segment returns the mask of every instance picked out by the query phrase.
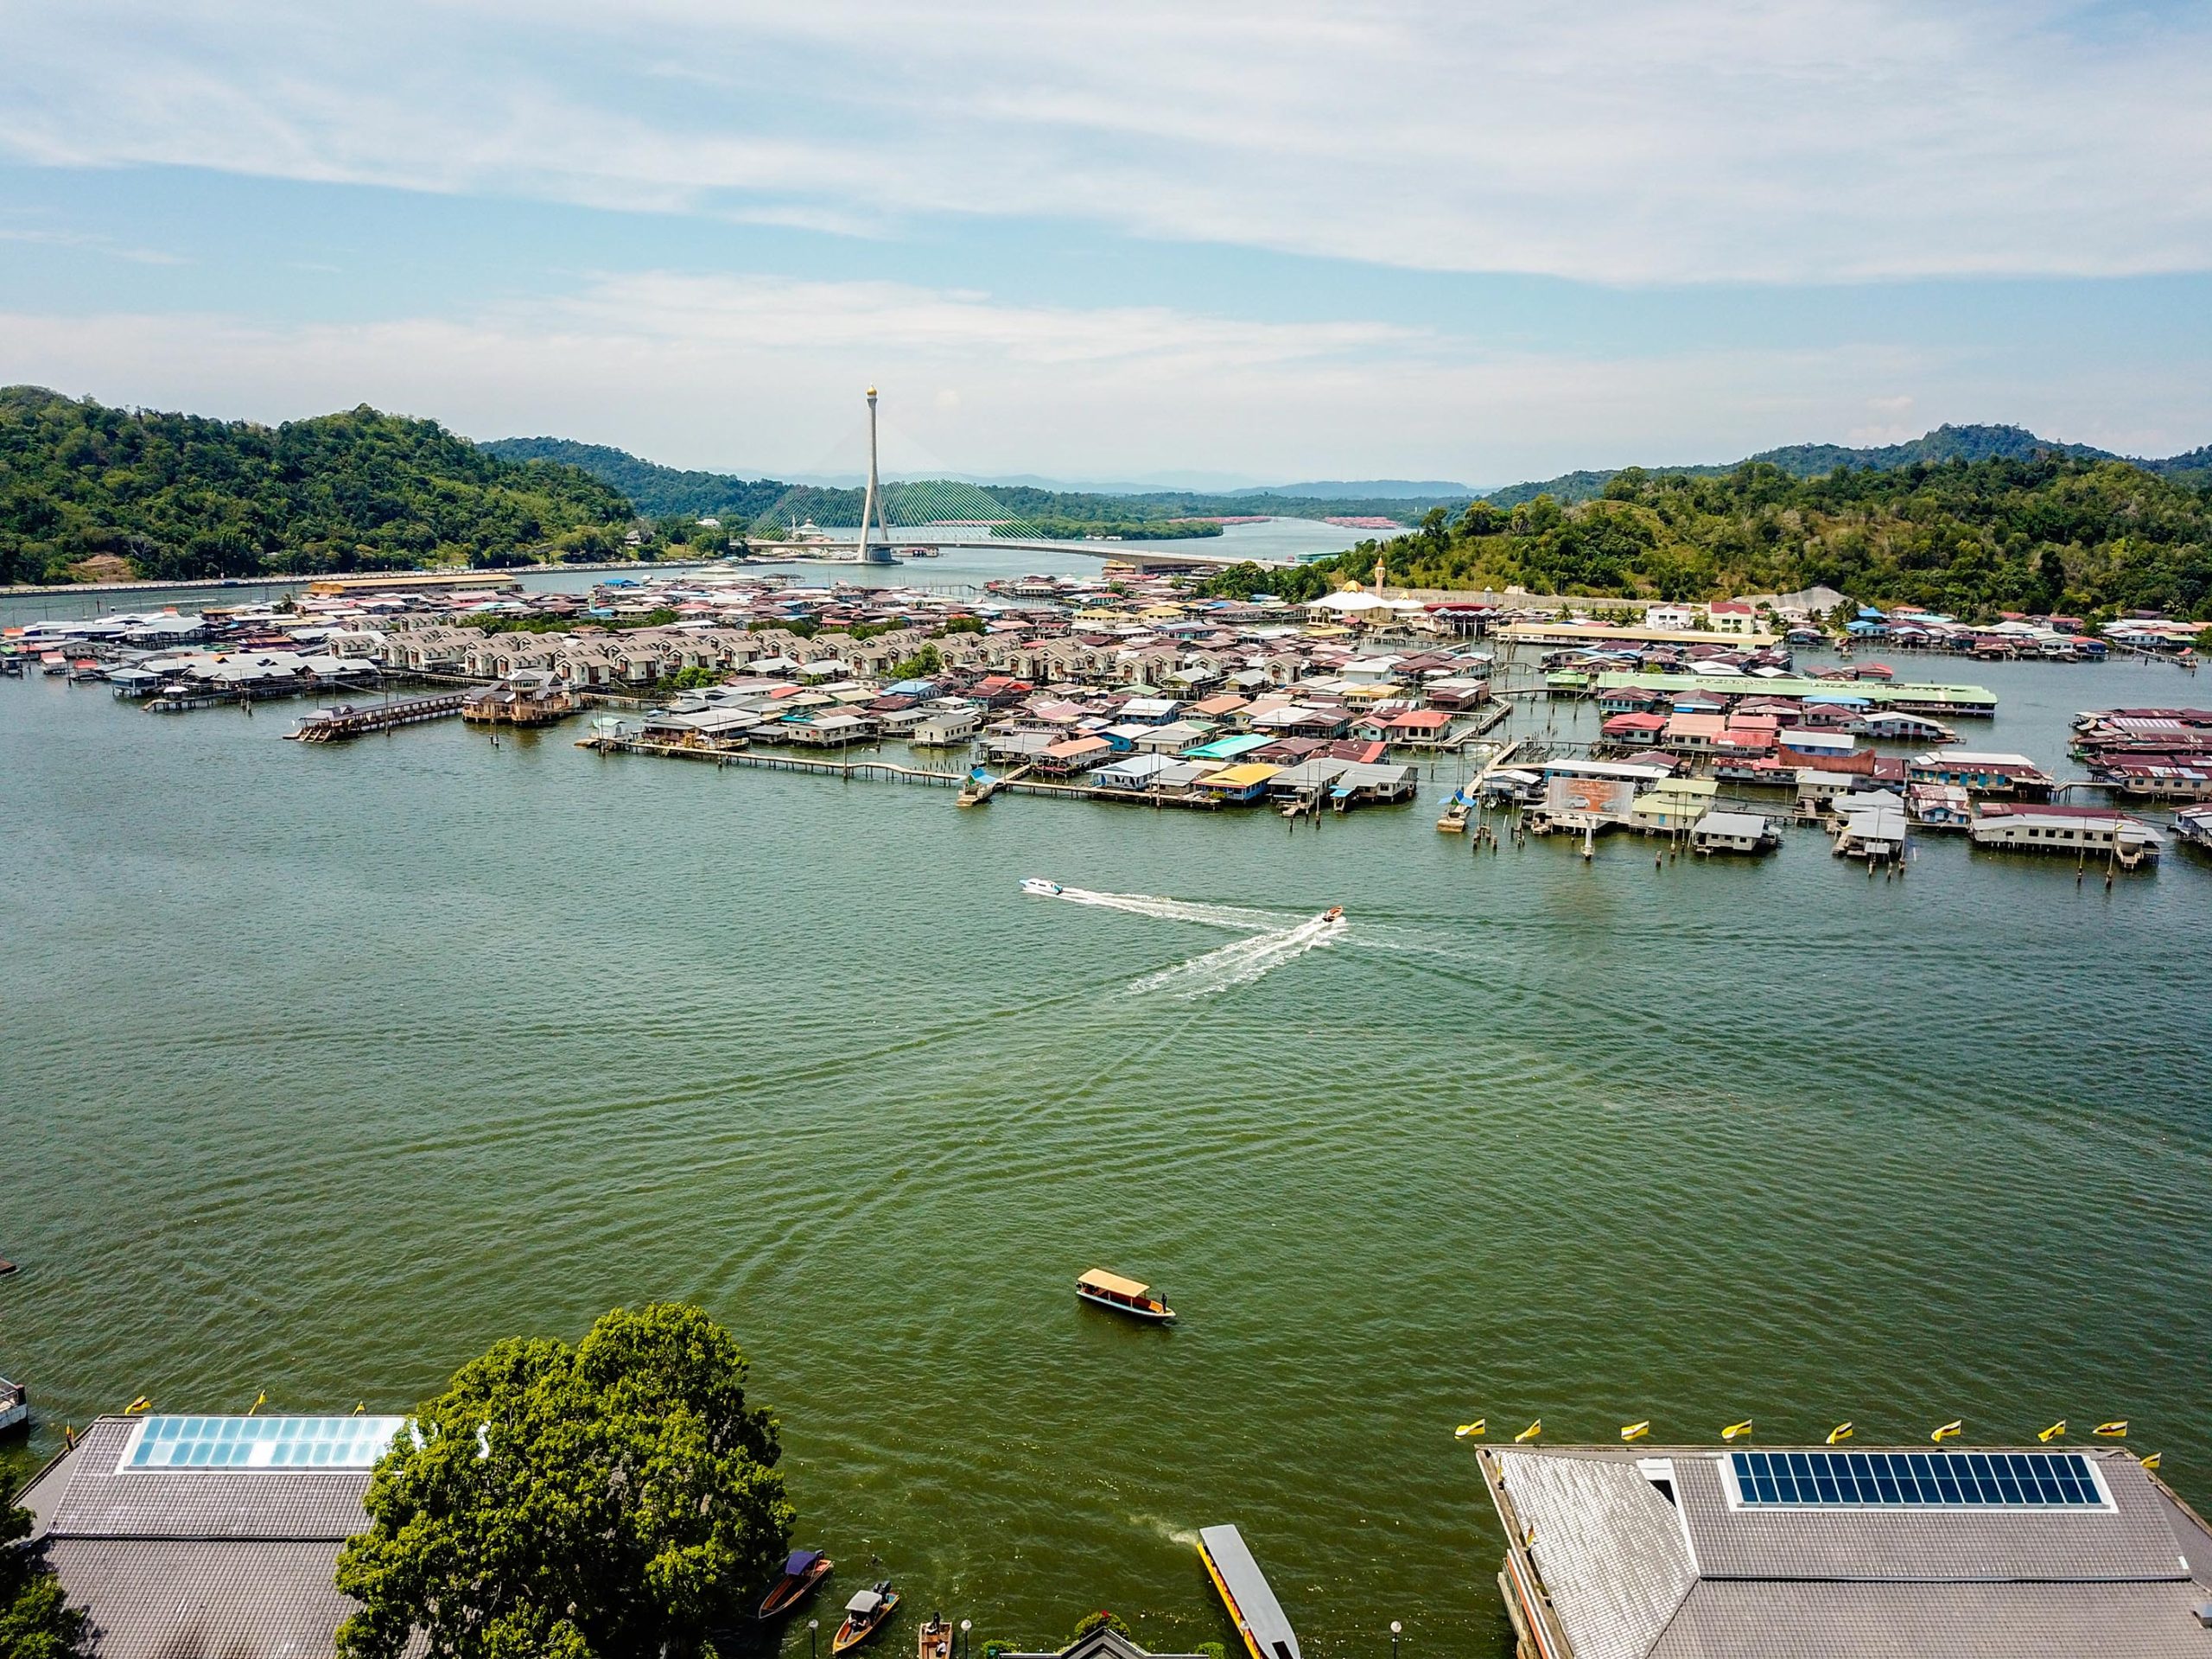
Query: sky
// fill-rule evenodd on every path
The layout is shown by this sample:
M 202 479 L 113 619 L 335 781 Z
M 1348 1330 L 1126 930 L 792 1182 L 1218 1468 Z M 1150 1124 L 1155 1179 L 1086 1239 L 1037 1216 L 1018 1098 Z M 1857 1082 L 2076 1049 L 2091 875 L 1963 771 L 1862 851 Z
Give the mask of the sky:
M 1490 3 L 791 0 L 382 0 L 374 7 L 234 0 L 0 0 L 0 378 L 118 403 L 274 422 L 363 404 L 435 418 L 473 438 L 548 435 L 612 444 L 663 463 L 761 475 L 849 471 L 861 457 L 864 386 L 880 385 L 889 469 L 1232 484 L 1394 477 L 1498 485 L 1581 467 L 1723 461 L 1784 442 L 1893 442 L 1942 423 L 2005 422 L 2130 454 L 2165 454 L 2212 442 L 2212 6 L 1962 0 L 1590 0 L 1558 9 Z

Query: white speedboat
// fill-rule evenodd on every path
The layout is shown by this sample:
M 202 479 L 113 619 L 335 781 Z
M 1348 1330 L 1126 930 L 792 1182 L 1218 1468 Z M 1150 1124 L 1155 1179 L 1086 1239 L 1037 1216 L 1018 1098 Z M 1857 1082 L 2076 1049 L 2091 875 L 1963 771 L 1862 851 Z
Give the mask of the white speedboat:
M 1043 878 L 1027 878 L 1021 881 L 1020 889 L 1023 893 L 1032 896 L 1050 897 L 1062 896 L 1064 890 L 1060 884 Z

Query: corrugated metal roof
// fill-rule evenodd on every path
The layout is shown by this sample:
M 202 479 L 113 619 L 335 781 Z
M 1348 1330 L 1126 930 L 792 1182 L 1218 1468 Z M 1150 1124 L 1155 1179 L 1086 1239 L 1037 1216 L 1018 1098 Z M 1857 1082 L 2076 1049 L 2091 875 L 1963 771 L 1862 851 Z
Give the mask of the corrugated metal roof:
M 1632 1460 L 1501 1452 L 1497 1459 L 1509 1497 L 1525 1526 L 1534 1529 L 1528 1547 L 1577 1659 L 1643 1659 L 1697 1580 L 1679 1513 Z
M 99 1659 L 310 1659 L 331 1654 L 335 1627 L 356 1606 L 332 1584 L 338 1545 L 327 1541 L 208 1541 L 63 1539 L 48 1545 L 48 1557 L 73 1602 L 86 1608 L 97 1631 Z
M 1702 1573 L 1711 1578 L 1758 1578 L 1936 1583 L 2016 1580 L 2095 1582 L 2186 1577 L 2148 1479 L 2132 1459 L 2107 1458 L 2098 1464 L 2115 1499 L 2116 1510 L 2048 1512 L 2006 1510 L 1812 1510 L 1730 1509 L 1716 1453 L 1675 1457 L 1676 1484 Z
M 362 1502 L 372 1472 L 366 1469 L 117 1469 L 117 1465 L 134 1425 L 129 1419 L 105 1418 L 92 1425 L 55 1477 L 66 1476 L 68 1484 L 54 1506 L 46 1530 L 54 1537 L 135 1539 L 343 1540 L 365 1525 Z
M 2212 1640 L 2191 1611 L 2201 1594 L 2187 1585 L 1870 1585 L 1707 1580 L 1698 1585 L 1649 1654 L 1652 1659 L 1868 1659 L 1870 1656 L 1943 1656 L 1945 1659 L 2072 1659 L 2079 1656 L 2124 1656 L 2126 1659 L 2204 1659 Z

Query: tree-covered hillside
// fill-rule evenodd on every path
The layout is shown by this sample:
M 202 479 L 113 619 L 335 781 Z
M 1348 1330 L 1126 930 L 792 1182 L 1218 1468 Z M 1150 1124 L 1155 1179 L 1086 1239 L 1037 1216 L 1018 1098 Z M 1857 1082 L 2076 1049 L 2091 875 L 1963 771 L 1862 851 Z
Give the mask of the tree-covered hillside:
M 1817 478 L 1843 467 L 1883 470 L 1988 460 L 2033 461 L 2048 457 L 2103 461 L 2128 459 L 2090 446 L 2046 440 L 2024 428 L 2005 424 L 1944 425 L 1910 441 L 1883 446 L 1855 448 L 1829 444 L 1798 444 L 1763 451 L 1746 459 L 1751 462 L 1769 464 L 1796 478 Z M 1598 497 L 1619 469 L 1583 469 L 1546 480 L 1518 484 L 1487 493 L 1485 499 L 1508 508 L 1547 494 L 1564 505 Z M 2185 484 L 2212 484 L 2212 444 L 2179 455 L 2131 461 L 2140 470 Z M 1731 474 L 1744 462 L 1644 469 L 1672 475 L 1711 477 Z
M 1815 479 L 1796 478 L 1772 464 L 1745 462 L 1722 477 L 1623 471 L 1592 500 L 1567 505 L 1546 496 L 1508 508 L 1481 499 L 1456 517 L 1433 511 L 1420 531 L 1385 548 L 1393 585 L 1700 600 L 1827 584 L 1867 603 L 1917 603 L 1974 620 L 2004 609 L 2095 614 L 2154 607 L 2180 617 L 2212 619 L 2212 489 L 2155 477 L 2126 462 L 2047 458 L 2030 461 L 1999 459 L 1880 470 L 1844 467 Z M 1223 594 L 1266 589 L 1303 599 L 1370 573 L 1377 551 L 1373 544 L 1287 573 L 1240 567 L 1211 584 Z
M 274 427 L 111 407 L 34 387 L 0 388 L 0 583 L 137 576 L 168 580 L 409 567 L 445 562 L 503 563 L 565 552 L 615 552 L 632 509 L 621 494 L 574 467 L 502 461 L 432 422 L 385 415 L 367 407 Z
M 732 475 L 663 467 L 610 447 L 549 437 L 495 439 L 480 446 L 485 452 L 512 461 L 537 461 L 578 467 L 624 494 L 642 512 L 656 518 L 677 516 L 714 517 L 746 524 L 774 510 L 792 486 L 773 479 L 747 480 Z

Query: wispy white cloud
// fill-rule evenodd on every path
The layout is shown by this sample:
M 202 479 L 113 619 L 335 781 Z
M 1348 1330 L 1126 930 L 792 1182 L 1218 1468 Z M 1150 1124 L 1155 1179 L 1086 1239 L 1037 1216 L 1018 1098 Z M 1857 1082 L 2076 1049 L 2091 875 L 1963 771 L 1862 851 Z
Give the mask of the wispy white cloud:
M 120 243 L 106 236 L 89 232 L 48 227 L 12 227 L 0 225 L 0 241 L 85 251 L 137 264 L 157 265 L 179 265 L 190 263 L 181 256 L 159 250 Z
M 2191 435 L 2202 394 L 2188 368 L 2085 386 L 2045 376 L 1993 392 L 1986 366 L 1886 347 L 1688 351 L 1629 356 L 1497 351 L 1472 340 L 1355 320 L 1312 325 L 1262 322 L 1157 308 L 1045 308 L 900 284 L 652 273 L 603 276 L 565 297 L 443 317 L 279 326 L 205 314 L 0 315 L 0 356 L 15 377 L 119 400 L 276 420 L 367 402 L 437 417 L 477 437 L 543 432 L 609 442 L 669 463 L 752 472 L 826 472 L 857 463 L 862 386 L 883 386 L 888 461 L 896 469 L 1095 475 L 1205 466 L 1254 476 L 1444 476 L 1494 484 L 1590 464 L 1710 461 L 1855 428 L 1889 433 L 1903 407 L 1940 419 L 2023 418 L 2055 435 L 2109 442 L 2120 429 L 2067 420 L 2069 407 L 2108 410 L 2139 448 Z
M 1545 272 L 1598 282 L 1814 280 L 1936 274 L 2117 273 L 2212 269 L 2212 14 L 2086 8 L 2057 0 L 1596 0 L 1568 10 L 1432 0 L 1360 5 L 1131 0 L 1108 9 L 1063 1 L 650 0 L 614 9 L 580 0 L 389 0 L 372 28 L 274 0 L 99 0 L 67 7 L 15 5 L 0 81 L 0 149 L 56 165 L 158 162 L 450 192 L 510 193 L 605 207 L 715 213 L 870 234 L 945 214 L 1075 217 L 1144 236 L 1211 240 L 1429 268 Z

